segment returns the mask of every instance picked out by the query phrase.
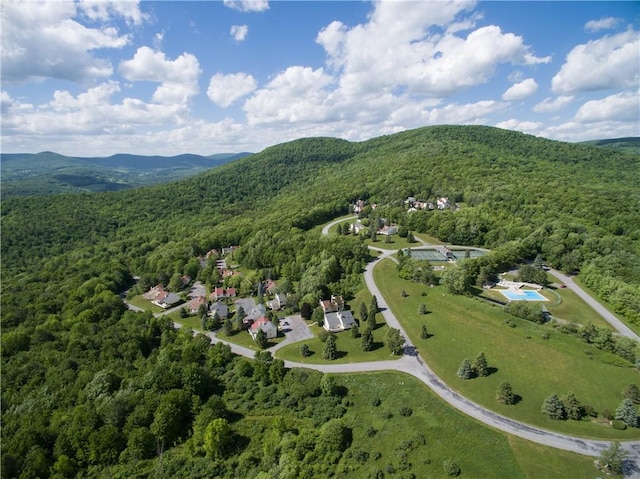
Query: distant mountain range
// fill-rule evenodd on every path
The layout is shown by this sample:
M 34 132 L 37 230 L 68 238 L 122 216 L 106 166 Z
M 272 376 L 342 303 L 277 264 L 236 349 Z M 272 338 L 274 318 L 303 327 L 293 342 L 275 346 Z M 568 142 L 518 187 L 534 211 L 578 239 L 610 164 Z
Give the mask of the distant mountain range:
M 47 151 L 34 154 L 0 154 L 1 187 L 2 197 L 42 195 L 76 192 L 114 191 L 134 187 L 168 182 L 193 175 L 252 154 L 247 152 L 237 153 L 223 153 L 206 156 L 191 154 L 183 154 L 175 156 L 148 156 L 125 154 L 118 154 L 107 157 L 71 157 L 52 152 Z
M 46 195 L 64 193 L 114 191 L 136 187 L 169 182 L 194 175 L 253 154 L 247 152 L 214 154 L 207 156 L 192 154 L 183 154 L 175 156 L 149 156 L 125 154 L 117 154 L 107 157 L 72 157 L 46 151 L 34 154 L 19 153 L 9 154 L 0 154 L 0 188 L 2 197 Z M 640 137 L 628 137 L 624 138 L 594 140 L 581 143 L 640 155 Z

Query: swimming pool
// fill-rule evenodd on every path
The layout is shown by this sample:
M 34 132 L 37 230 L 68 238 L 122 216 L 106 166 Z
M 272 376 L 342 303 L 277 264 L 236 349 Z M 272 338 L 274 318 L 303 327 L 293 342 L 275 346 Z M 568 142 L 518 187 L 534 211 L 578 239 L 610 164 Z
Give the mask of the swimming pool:
M 521 300 L 526 301 L 548 301 L 545 297 L 538 292 L 531 290 L 499 290 L 508 300 L 513 301 Z

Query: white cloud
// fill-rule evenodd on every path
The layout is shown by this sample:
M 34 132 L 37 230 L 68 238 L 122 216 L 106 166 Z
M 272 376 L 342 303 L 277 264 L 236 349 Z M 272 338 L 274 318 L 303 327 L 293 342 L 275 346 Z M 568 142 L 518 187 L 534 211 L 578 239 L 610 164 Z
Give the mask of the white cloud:
M 230 33 L 233 37 L 236 42 L 242 42 L 246 37 L 248 33 L 248 26 L 246 25 L 233 25 L 230 30 Z
M 207 93 L 212 102 L 223 108 L 228 107 L 238 99 L 243 97 L 253 92 L 257 86 L 257 82 L 252 75 L 244 73 L 240 73 L 224 75 L 219 73 L 211 77 Z
M 244 107 L 249 123 L 254 124 L 277 122 L 289 123 L 294 122 L 311 122 L 324 121 L 328 119 L 330 110 L 330 97 L 326 88 L 334 80 L 321 68 L 314 70 L 309 67 L 293 66 L 288 68 L 277 76 L 263 88 L 259 90 L 245 102 Z
M 124 18 L 126 22 L 135 25 L 141 25 L 143 21 L 148 19 L 148 15 L 141 12 L 139 8 L 139 0 L 80 0 L 79 5 L 80 10 L 91 20 L 108 21 L 114 18 L 120 17 Z
M 413 93 L 436 97 L 444 97 L 468 87 L 487 82 L 494 75 L 497 65 L 504 63 L 531 65 L 550 61 L 548 57 L 540 58 L 533 55 L 520 37 L 510 33 L 503 33 L 498 26 L 486 26 L 471 32 L 464 38 L 456 35 L 457 29 L 446 29 L 447 25 L 458 24 L 457 19 L 460 14 L 474 5 L 469 3 L 454 2 L 438 3 L 437 9 L 432 2 L 377 2 L 368 23 L 349 28 L 340 22 L 333 22 L 319 33 L 316 40 L 327 52 L 327 65 L 340 74 L 340 84 L 344 93 L 350 95 L 361 95 L 369 92 L 392 91 L 403 87 Z M 445 29 L 445 33 L 434 33 L 433 26 L 440 27 L 434 31 Z
M 560 110 L 573 101 L 574 96 L 559 96 L 555 98 L 547 97 L 541 102 L 537 104 L 533 107 L 533 111 L 538 113 L 542 113 L 555 112 Z
M 502 95 L 502 99 L 506 101 L 510 101 L 521 100 L 530 96 L 536 92 L 538 88 L 538 84 L 536 83 L 534 79 L 530 78 L 522 81 L 513 85 Z
M 525 121 L 521 121 L 514 119 L 511 119 L 497 123 L 495 126 L 499 128 L 523 132 L 524 133 L 530 134 L 537 135 L 544 126 L 544 124 L 539 122 Z
M 630 91 L 608 96 L 602 99 L 589 101 L 580 107 L 575 116 L 575 121 L 582 123 L 589 123 L 607 121 L 615 121 L 634 122 L 640 125 L 640 95 L 638 91 L 630 92 Z
M 609 30 L 614 28 L 620 24 L 620 19 L 613 17 L 606 17 L 604 18 L 590 21 L 585 24 L 585 30 L 592 32 L 596 32 L 602 30 Z
M 168 60 L 163 52 L 155 51 L 146 46 L 139 48 L 133 58 L 120 63 L 119 70 L 125 79 L 132 81 L 152 81 L 162 83 L 153 94 L 153 100 L 158 103 L 185 103 L 199 91 L 197 80 L 201 72 L 197 58 L 192 54 L 184 53 L 174 60 Z
M 640 82 L 640 63 L 639 59 L 640 43 L 640 36 L 637 31 L 630 30 L 613 36 L 608 36 L 574 47 L 568 55 L 565 62 L 558 73 L 552 78 L 552 90 L 556 93 L 571 93 L 575 92 L 619 88 L 631 88 L 637 86 Z
M 269 9 L 269 5 L 267 0 L 224 0 L 224 5 L 230 8 L 244 12 L 259 12 L 264 11 Z
M 102 58 L 98 58 L 94 52 L 100 49 L 121 48 L 130 42 L 129 35 L 120 35 L 117 29 L 110 27 L 89 28 L 72 19 L 77 13 L 75 4 L 71 2 L 19 2 L 8 1 L 3 3 L 0 12 L 1 17 L 2 69 L 2 80 L 15 83 L 54 78 L 82 82 L 111 75 L 113 70 L 110 62 Z M 114 13 L 123 14 L 119 11 Z

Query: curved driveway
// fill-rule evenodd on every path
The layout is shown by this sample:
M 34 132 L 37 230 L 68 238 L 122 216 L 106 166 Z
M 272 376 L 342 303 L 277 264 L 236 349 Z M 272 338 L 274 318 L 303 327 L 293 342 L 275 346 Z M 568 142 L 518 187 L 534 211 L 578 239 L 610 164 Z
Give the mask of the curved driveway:
M 491 411 L 464 397 L 444 383 L 421 358 L 394 314 L 386 304 L 382 295 L 373 278 L 373 267 L 383 259 L 390 258 L 396 251 L 370 247 L 382 254 L 365 268 L 364 275 L 365 282 L 371 294 L 376 295 L 381 312 L 388 325 L 399 330 L 406 340 L 404 357 L 396 360 L 331 365 L 327 364 L 314 364 L 285 361 L 285 367 L 299 367 L 313 369 L 328 373 L 372 372 L 386 370 L 405 372 L 419 379 L 448 404 L 469 416 L 487 425 L 505 432 L 543 445 L 590 456 L 597 456 L 610 445 L 610 441 L 591 440 L 557 433 L 516 421 Z M 628 454 L 625 464 L 625 478 L 640 478 L 640 441 L 628 441 L 621 444 Z M 601 314 L 594 301 L 569 278 L 562 273 L 551 272 L 563 281 Z M 256 353 L 252 350 L 232 343 L 228 343 L 234 353 L 252 358 Z M 624 335 L 638 339 L 637 335 L 630 336 L 621 322 L 607 311 L 603 310 L 614 318 L 614 322 L 602 315 Z M 323 235 L 327 235 L 330 227 L 344 220 L 340 219 L 325 226 L 322 231 Z M 211 333 L 207 333 L 213 342 L 225 342 Z

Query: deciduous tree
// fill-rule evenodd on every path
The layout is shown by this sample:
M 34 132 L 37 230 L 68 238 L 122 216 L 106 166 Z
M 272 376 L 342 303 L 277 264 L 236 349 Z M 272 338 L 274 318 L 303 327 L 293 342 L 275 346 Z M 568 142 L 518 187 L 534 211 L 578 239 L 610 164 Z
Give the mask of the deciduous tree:
M 401 334 L 399 330 L 395 328 L 389 328 L 385 336 L 385 341 L 388 347 L 393 355 L 398 355 L 402 354 L 405 341 L 405 338 Z

